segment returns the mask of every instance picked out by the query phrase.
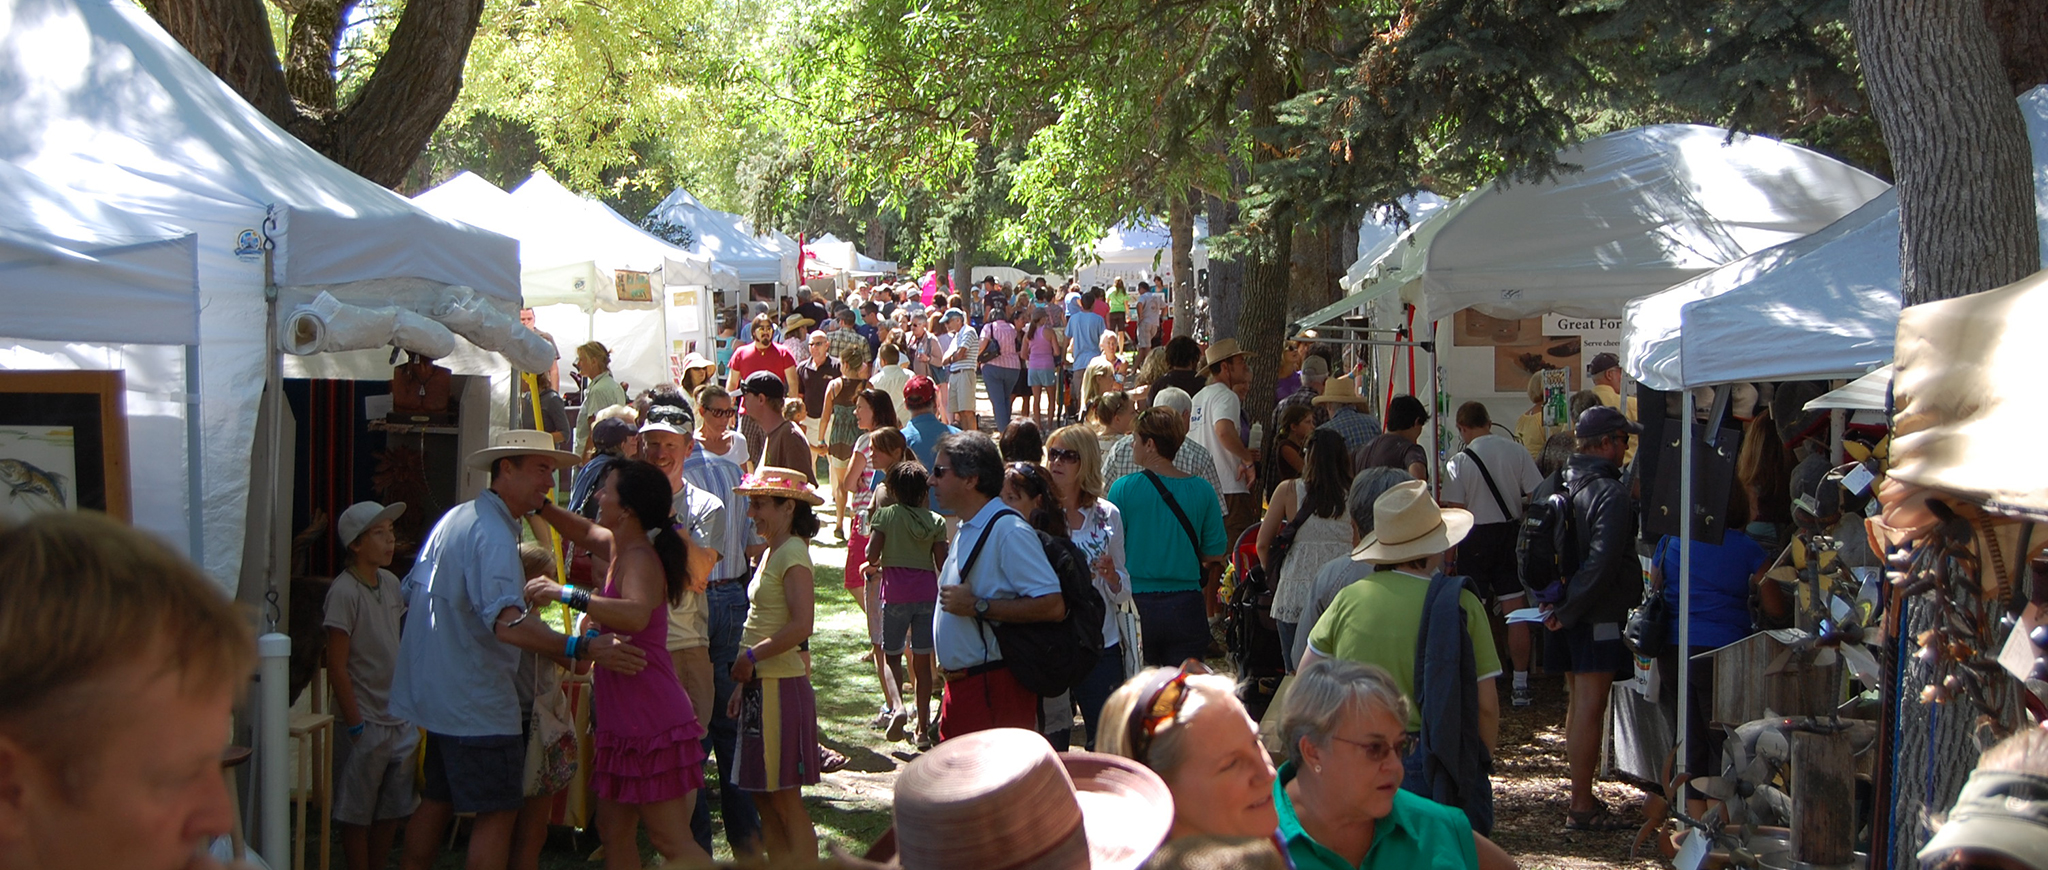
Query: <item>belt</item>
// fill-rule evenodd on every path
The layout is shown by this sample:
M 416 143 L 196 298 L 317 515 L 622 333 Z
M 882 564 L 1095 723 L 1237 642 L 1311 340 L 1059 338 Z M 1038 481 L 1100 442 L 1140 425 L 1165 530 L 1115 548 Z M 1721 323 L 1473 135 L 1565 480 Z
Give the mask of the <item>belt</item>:
M 943 676 L 948 680 L 959 680 L 984 674 L 1008 667 L 1007 662 L 1003 660 L 996 660 L 967 668 L 963 670 L 951 671 L 943 671 Z
M 738 576 L 722 579 L 717 579 L 707 582 L 706 589 L 716 588 L 735 583 L 740 583 L 744 582 L 748 579 L 748 575 L 738 575 Z

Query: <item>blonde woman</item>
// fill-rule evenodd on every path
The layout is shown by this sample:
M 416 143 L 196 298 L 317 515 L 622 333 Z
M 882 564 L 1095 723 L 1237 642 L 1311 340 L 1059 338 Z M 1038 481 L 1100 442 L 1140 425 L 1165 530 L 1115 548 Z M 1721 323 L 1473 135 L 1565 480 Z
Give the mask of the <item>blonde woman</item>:
M 1047 446 L 1045 467 L 1052 481 L 1055 496 L 1066 515 L 1071 540 L 1088 556 L 1096 589 L 1107 605 L 1103 629 L 1103 650 L 1095 671 L 1072 690 L 1073 699 L 1087 726 L 1086 746 L 1092 750 L 1097 744 L 1101 709 L 1110 694 L 1127 677 L 1125 652 L 1136 648 L 1137 638 L 1123 639 L 1118 611 L 1132 602 L 1126 559 L 1124 527 L 1120 510 L 1107 500 L 1101 473 L 1101 453 L 1096 435 L 1082 426 L 1070 426 L 1054 431 Z
M 1161 776 L 1173 797 L 1175 816 L 1168 840 L 1197 836 L 1271 837 L 1279 826 L 1274 800 L 1275 769 L 1258 739 L 1257 726 L 1235 695 L 1235 683 L 1228 677 L 1213 674 L 1198 660 L 1188 658 L 1180 668 L 1151 668 L 1135 676 L 1110 696 L 1102 711 L 1103 732 L 1097 744 L 1098 751 L 1139 761 Z

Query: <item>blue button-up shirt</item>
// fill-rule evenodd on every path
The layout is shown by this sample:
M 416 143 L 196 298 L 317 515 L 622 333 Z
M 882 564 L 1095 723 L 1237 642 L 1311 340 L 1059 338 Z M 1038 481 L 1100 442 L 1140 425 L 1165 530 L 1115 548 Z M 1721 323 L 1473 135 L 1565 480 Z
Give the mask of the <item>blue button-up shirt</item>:
M 1339 404 L 1327 422 L 1317 428 L 1334 430 L 1345 438 L 1347 452 L 1356 452 L 1384 433 L 1378 420 L 1370 415 L 1357 411 L 1352 404 Z
M 1038 534 L 1020 517 L 1014 515 L 997 520 L 996 515 L 1007 507 L 1000 499 L 991 499 L 969 520 L 962 522 L 938 577 L 941 588 L 963 583 L 960 568 L 987 529 L 988 538 L 967 580 L 976 597 L 992 599 L 1033 598 L 1060 592 L 1059 580 L 1046 558 Z M 934 614 L 934 642 L 940 667 L 950 671 L 967 669 L 1003 658 L 992 630 L 984 631 L 975 618 L 954 615 L 941 609 Z
M 683 464 L 683 477 L 685 482 L 717 497 L 725 506 L 722 540 L 712 543 L 720 552 L 720 560 L 716 563 L 711 580 L 722 581 L 744 577 L 749 573 L 745 549 L 753 537 L 752 521 L 747 515 L 747 504 L 732 491 L 742 482 L 743 470 L 727 459 L 708 453 L 699 440 Z
M 403 585 L 409 608 L 400 648 L 390 703 L 392 714 L 432 732 L 452 736 L 520 735 L 522 712 L 515 685 L 520 651 L 495 637 L 497 617 L 505 608 L 527 609 L 523 597 L 524 577 L 517 551 L 519 524 L 496 493 L 486 490 L 474 500 L 449 510 L 432 529 Z

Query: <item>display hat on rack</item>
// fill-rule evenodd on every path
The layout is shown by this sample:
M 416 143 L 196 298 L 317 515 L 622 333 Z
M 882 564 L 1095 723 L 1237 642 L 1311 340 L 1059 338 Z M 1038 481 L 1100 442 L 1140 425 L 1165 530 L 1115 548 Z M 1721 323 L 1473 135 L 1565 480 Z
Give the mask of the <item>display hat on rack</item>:
M 897 861 L 904 870 L 953 870 L 957 868 L 1007 868 L 1013 870 L 1126 870 L 1140 866 L 1160 845 L 1173 824 L 1173 797 L 1161 779 L 1141 764 L 1121 757 L 1078 751 L 1057 753 L 1036 733 L 1011 727 L 974 732 L 942 743 L 905 767 L 896 784 L 894 808 Z
M 822 505 L 823 501 L 802 471 L 770 466 L 761 469 L 743 479 L 741 483 L 733 489 L 734 493 L 743 496 L 770 496 L 795 499 L 806 503 L 814 507 Z
M 554 448 L 554 437 L 545 431 L 526 429 L 514 429 L 497 433 L 492 440 L 492 446 L 472 453 L 465 462 L 469 468 L 487 471 L 497 459 L 526 455 L 547 456 L 564 465 L 574 465 L 581 461 L 575 453 Z
M 1312 400 L 1313 404 L 1343 403 L 1348 404 L 1367 404 L 1370 400 L 1358 392 L 1355 381 L 1349 377 L 1328 378 L 1324 383 L 1322 393 Z
M 407 505 L 401 501 L 387 506 L 373 501 L 363 501 L 352 505 L 343 511 L 336 522 L 341 545 L 345 548 L 352 544 L 364 531 L 382 521 L 394 521 L 406 511 Z
M 1241 356 L 1246 355 L 1250 352 L 1242 350 L 1237 340 L 1233 338 L 1224 338 L 1211 343 L 1205 352 L 1204 367 L 1213 367 L 1225 361 Z
M 1351 560 L 1379 564 L 1400 564 L 1444 552 L 1464 539 L 1473 526 L 1473 514 L 1461 508 L 1441 508 L 1430 494 L 1426 481 L 1410 480 L 1391 487 L 1374 502 L 1374 532 L 1366 536 L 1352 551 Z

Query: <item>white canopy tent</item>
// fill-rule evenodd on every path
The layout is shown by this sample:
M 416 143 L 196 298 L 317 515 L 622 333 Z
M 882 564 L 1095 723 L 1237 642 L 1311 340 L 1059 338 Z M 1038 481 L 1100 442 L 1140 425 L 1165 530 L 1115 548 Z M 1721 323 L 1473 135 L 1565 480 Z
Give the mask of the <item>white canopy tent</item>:
M 829 233 L 823 235 L 803 246 L 809 262 L 820 264 L 824 268 L 817 270 L 822 273 L 841 272 L 860 277 L 871 277 L 897 273 L 897 266 L 895 262 L 877 260 L 860 253 L 852 242 L 841 240 Z M 818 268 L 806 265 L 808 270 Z
M 1084 289 L 1091 286 L 1108 286 L 1115 278 L 1123 278 L 1134 292 L 1137 280 L 1173 286 L 1171 233 L 1165 222 L 1154 217 L 1144 216 L 1115 224 L 1090 249 L 1092 256 L 1084 255 L 1076 270 L 1075 279 Z M 1193 221 L 1191 256 L 1193 268 L 1198 272 L 1207 267 L 1206 239 L 1210 233 L 1206 217 L 1198 217 Z
M 741 284 L 775 283 L 788 290 L 798 284 L 798 251 L 788 249 L 776 238 L 757 236 L 746 220 L 739 216 L 709 208 L 684 189 L 678 188 L 662 201 L 646 218 L 646 226 L 651 233 L 686 251 L 703 255 L 715 262 L 732 269 Z
M 14 164 L 0 162 L 0 304 L 8 313 L 0 330 L 9 338 L 196 346 L 199 333 L 198 308 L 197 234 L 185 229 L 127 214 L 77 192 L 53 187 Z
M 250 490 L 259 401 L 275 351 L 267 347 L 265 285 L 280 286 L 284 307 L 324 285 L 339 285 L 352 303 L 390 304 L 374 282 L 403 277 L 438 286 L 468 288 L 509 320 L 519 303 L 514 241 L 442 220 L 328 160 L 275 126 L 193 58 L 138 7 L 119 0 L 17 0 L 0 7 L 0 157 L 57 189 L 68 189 L 143 220 L 192 230 L 197 236 L 200 352 L 199 403 L 203 453 L 196 499 L 181 498 L 177 513 L 137 513 L 138 524 L 163 534 L 231 588 L 243 577 L 245 536 L 251 525 Z M 172 352 L 165 365 L 109 346 L 89 347 L 71 342 L 16 345 L 0 364 L 9 367 L 126 368 L 131 407 L 144 402 L 178 420 L 173 437 L 146 437 L 148 422 L 131 419 L 132 491 L 186 494 L 185 375 Z
M 1427 239 L 1416 236 L 1421 307 L 1428 320 L 1441 320 L 1468 306 L 1496 318 L 1519 319 L 1551 312 L 1580 317 L 1619 317 L 1627 299 L 1653 293 L 1750 254 L 1812 233 L 1843 217 L 1887 189 L 1883 181 L 1824 155 L 1780 141 L 1697 125 L 1657 125 L 1608 134 L 1558 152 L 1559 162 L 1576 167 L 1545 182 L 1488 186 L 1468 194 L 1424 225 L 1433 229 Z

